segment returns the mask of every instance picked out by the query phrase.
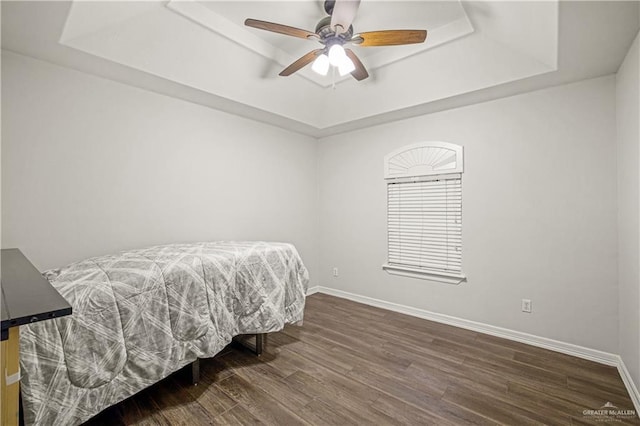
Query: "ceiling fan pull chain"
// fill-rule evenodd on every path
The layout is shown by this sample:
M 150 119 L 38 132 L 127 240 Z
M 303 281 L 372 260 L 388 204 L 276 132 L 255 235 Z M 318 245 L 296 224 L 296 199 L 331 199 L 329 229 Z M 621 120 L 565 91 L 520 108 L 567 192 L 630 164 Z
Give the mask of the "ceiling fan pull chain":
M 335 67 L 331 67 L 332 69 L 332 89 L 335 90 L 336 88 L 335 76 L 336 74 L 336 69 Z

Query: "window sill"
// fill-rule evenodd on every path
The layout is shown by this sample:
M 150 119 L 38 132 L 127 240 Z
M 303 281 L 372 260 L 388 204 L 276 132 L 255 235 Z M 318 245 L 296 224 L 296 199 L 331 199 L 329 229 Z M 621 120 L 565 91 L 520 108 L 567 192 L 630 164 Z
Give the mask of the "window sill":
M 384 264 L 382 267 L 386 272 L 390 274 L 427 280 L 457 285 L 466 280 L 466 276 L 462 274 L 449 273 L 432 271 L 426 271 L 422 269 Z

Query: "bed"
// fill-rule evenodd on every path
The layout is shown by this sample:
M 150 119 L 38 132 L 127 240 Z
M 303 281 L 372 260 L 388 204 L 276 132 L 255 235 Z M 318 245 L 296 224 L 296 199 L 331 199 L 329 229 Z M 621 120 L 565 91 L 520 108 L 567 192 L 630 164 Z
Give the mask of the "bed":
M 21 326 L 21 386 L 25 425 L 74 425 L 82 423 L 104 409 L 129 397 L 199 358 L 212 357 L 224 348 L 236 335 L 266 333 L 281 330 L 285 325 L 302 322 L 308 279 L 308 274 L 294 246 L 286 243 L 242 242 L 209 242 L 205 243 L 164 245 L 88 259 L 60 269 L 47 271 L 43 274 L 73 307 L 73 316 Z

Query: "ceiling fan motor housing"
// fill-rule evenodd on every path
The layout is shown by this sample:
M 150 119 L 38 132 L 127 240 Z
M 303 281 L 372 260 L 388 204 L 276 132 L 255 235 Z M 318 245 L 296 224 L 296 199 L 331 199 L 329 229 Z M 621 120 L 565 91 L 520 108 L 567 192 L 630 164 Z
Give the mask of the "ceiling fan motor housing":
M 331 16 L 327 16 L 319 21 L 316 27 L 315 33 L 318 34 L 322 43 L 328 46 L 338 43 L 342 45 L 347 41 L 350 40 L 353 34 L 353 26 L 350 26 L 348 30 L 338 35 L 336 33 L 331 27 Z

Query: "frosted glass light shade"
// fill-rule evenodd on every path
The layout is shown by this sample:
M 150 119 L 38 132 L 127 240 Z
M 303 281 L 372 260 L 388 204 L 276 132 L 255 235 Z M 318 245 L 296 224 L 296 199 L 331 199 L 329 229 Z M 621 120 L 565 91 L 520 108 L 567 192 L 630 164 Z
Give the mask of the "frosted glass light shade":
M 342 59 L 342 60 L 338 67 L 339 72 L 340 76 L 344 76 L 350 73 L 355 70 L 355 66 L 351 60 L 351 59 L 346 56 Z
M 330 64 L 330 60 L 326 54 L 322 54 L 316 58 L 312 65 L 312 70 L 317 73 L 321 75 L 326 76 L 328 72 Z
M 344 48 L 339 44 L 334 44 L 329 50 L 328 54 L 328 58 L 331 65 L 335 66 L 339 66 L 343 62 L 345 58 L 348 59 L 345 52 Z

